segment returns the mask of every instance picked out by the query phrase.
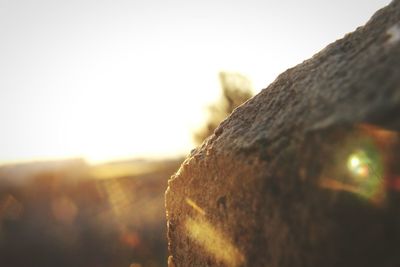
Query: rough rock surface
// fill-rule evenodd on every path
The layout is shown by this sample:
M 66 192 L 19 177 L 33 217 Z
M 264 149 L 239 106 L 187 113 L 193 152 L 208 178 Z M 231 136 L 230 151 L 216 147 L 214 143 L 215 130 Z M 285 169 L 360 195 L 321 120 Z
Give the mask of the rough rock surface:
M 310 59 L 283 73 L 268 87 L 233 112 L 200 147 L 192 152 L 175 175 L 171 177 L 166 195 L 169 247 L 169 266 L 229 266 L 310 267 L 315 266 L 391 267 L 400 266 L 400 196 L 399 144 L 400 116 L 400 0 L 394 0 L 390 5 L 377 12 L 366 25 L 328 46 Z

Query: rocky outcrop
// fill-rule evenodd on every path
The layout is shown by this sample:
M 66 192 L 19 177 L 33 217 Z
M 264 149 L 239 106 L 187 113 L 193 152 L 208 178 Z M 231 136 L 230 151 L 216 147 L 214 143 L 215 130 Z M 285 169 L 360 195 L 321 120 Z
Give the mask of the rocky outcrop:
M 376 13 L 367 24 L 330 45 L 310 59 L 283 73 L 268 87 L 234 111 L 201 146 L 192 152 L 175 175 L 171 177 L 166 195 L 169 247 L 169 266 L 258 266 L 281 267 L 343 266 L 364 267 L 374 266 L 385 267 L 400 266 L 400 254 L 397 247 L 400 241 L 400 169 L 399 165 L 400 95 L 400 0 L 394 0 L 390 5 Z

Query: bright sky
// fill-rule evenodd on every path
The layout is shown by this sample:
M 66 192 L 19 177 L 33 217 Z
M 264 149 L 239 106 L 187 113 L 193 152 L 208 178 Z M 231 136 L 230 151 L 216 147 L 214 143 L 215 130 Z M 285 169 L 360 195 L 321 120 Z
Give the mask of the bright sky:
M 0 162 L 41 158 L 82 156 L 93 162 L 120 158 L 185 154 L 193 147 L 191 140 L 192 131 L 203 122 L 205 106 L 219 96 L 218 71 L 223 70 L 240 72 L 252 79 L 256 92 L 266 87 L 281 72 L 308 58 L 331 42 L 366 22 L 375 10 L 388 4 L 390 0 L 307 0 L 303 1 L 287 0 L 197 1 L 171 0 L 167 1 L 155 0 L 70 0 L 66 1 L 44 0 L 0 0 Z

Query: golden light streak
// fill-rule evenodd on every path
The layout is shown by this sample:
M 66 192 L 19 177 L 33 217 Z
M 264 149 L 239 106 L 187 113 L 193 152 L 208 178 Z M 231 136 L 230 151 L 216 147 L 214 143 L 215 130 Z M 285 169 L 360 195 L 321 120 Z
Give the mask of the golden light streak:
M 336 191 L 343 191 L 359 195 L 360 196 L 366 197 L 365 192 L 358 186 L 353 185 L 344 183 L 334 179 L 324 177 L 320 180 L 319 185 L 323 188 L 324 188 Z M 370 202 L 378 206 L 380 206 L 383 202 L 385 195 L 383 190 L 382 192 L 382 188 L 379 188 L 376 193 L 372 196 L 369 196 L 368 199 Z
M 364 133 L 366 135 L 370 136 L 376 141 L 379 143 L 390 144 L 395 143 L 398 138 L 398 132 L 381 128 L 380 127 L 369 124 L 357 124 L 357 129 Z
M 186 198 L 185 200 L 188 205 L 190 206 L 200 214 L 204 216 L 206 213 L 203 209 L 198 206 L 194 201 L 189 198 Z
M 359 194 L 361 193 L 361 189 L 360 191 L 359 187 L 341 182 L 337 180 L 329 178 L 322 178 L 320 181 L 319 185 L 323 188 L 325 188 L 338 191 L 344 191 Z
M 121 219 L 122 218 L 126 215 L 131 201 L 130 198 L 126 192 L 124 187 L 123 187 L 119 181 L 110 180 L 105 182 L 104 186 L 107 196 L 109 202 L 116 217 Z
M 185 222 L 185 229 L 190 238 L 204 248 L 204 250 L 211 254 L 218 261 L 220 261 L 229 266 L 235 267 L 243 264 L 245 259 L 242 253 L 220 232 L 216 230 L 214 226 L 207 222 L 203 220 L 195 220 L 189 217 Z

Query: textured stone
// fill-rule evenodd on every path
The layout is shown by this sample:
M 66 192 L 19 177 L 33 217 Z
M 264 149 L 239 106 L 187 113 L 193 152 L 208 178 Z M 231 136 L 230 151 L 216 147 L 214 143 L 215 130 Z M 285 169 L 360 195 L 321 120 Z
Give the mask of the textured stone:
M 281 74 L 272 84 L 234 111 L 200 147 L 191 152 L 177 173 L 171 177 L 166 195 L 169 247 L 169 266 L 262 266 L 275 267 L 346 266 L 379 267 L 400 266 L 400 254 L 397 247 L 400 242 L 400 168 L 397 163 L 399 159 L 400 101 L 400 1 L 396 0 L 376 13 L 367 24 L 328 46 L 311 58 Z M 364 156 L 369 158 L 363 164 Z

